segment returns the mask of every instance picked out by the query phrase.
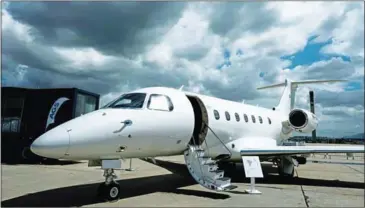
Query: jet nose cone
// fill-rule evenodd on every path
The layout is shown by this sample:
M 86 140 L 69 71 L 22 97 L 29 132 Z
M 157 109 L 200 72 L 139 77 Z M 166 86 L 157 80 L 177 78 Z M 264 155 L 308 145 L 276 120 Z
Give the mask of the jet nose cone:
M 30 148 L 32 152 L 40 156 L 56 159 L 60 159 L 65 156 L 69 147 L 70 141 L 69 135 L 65 128 L 59 127 L 57 127 L 45 133 L 39 137 L 32 143 Z

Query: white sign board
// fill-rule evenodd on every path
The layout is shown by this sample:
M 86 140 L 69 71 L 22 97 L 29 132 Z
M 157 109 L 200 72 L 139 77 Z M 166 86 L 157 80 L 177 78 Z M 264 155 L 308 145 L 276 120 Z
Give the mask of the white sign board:
M 121 169 L 122 163 L 121 165 L 122 161 L 120 160 L 117 159 L 113 160 L 102 160 L 102 169 Z
M 242 156 L 243 165 L 244 165 L 245 174 L 247 178 L 263 178 L 263 174 L 260 161 L 258 156 Z

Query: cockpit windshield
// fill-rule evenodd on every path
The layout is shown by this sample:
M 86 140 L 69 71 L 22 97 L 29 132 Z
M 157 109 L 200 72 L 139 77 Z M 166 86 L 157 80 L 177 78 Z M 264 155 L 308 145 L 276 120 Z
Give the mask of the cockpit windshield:
M 107 108 L 122 108 L 137 109 L 142 108 L 146 97 L 146 94 L 144 93 L 129 93 L 131 94 L 126 94 L 122 95 L 122 96 L 106 106 L 104 107 Z

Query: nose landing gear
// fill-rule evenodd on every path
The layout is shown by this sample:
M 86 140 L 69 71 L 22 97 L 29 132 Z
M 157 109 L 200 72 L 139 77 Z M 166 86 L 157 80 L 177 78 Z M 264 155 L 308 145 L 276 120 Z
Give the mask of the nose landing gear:
M 114 169 L 105 169 L 104 172 L 105 182 L 99 185 L 98 190 L 98 196 L 109 201 L 114 201 L 119 199 L 120 193 L 120 186 L 115 180 L 117 177 L 115 173 L 114 174 Z

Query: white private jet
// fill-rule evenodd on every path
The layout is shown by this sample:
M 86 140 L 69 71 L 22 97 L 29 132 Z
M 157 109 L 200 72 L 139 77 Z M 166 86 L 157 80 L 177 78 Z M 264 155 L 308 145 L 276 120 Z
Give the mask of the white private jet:
M 295 94 L 298 85 L 303 84 L 331 82 L 337 82 L 343 80 L 317 80 L 296 82 L 287 79 L 284 83 L 263 87 L 258 89 L 271 88 L 285 86 L 279 105 L 271 109 L 221 99 L 189 92 L 185 92 L 181 89 L 158 87 L 145 88 L 124 94 L 101 109 L 89 113 L 66 122 L 48 131 L 35 140 L 31 145 L 31 149 L 35 154 L 50 158 L 76 160 L 102 160 L 101 166 L 104 170 L 105 182 L 101 184 L 98 191 L 100 195 L 110 200 L 119 199 L 120 188 L 115 180 L 116 176 L 113 170 L 121 168 L 121 159 L 130 158 L 141 158 L 178 155 L 184 155 L 185 161 L 190 173 L 197 182 L 206 188 L 218 191 L 230 190 L 237 187 L 231 184 L 230 178 L 224 177 L 224 171 L 218 170 L 217 161 L 242 162 L 242 156 L 259 156 L 261 160 L 274 161 L 278 166 L 278 171 L 281 176 L 293 177 L 294 167 L 300 164 L 305 164 L 306 159 L 297 155 L 316 153 L 351 153 L 364 152 L 364 147 L 360 146 L 283 146 L 283 141 L 289 138 L 294 131 L 305 133 L 311 132 L 316 129 L 318 122 L 317 116 L 306 110 L 294 108 Z

